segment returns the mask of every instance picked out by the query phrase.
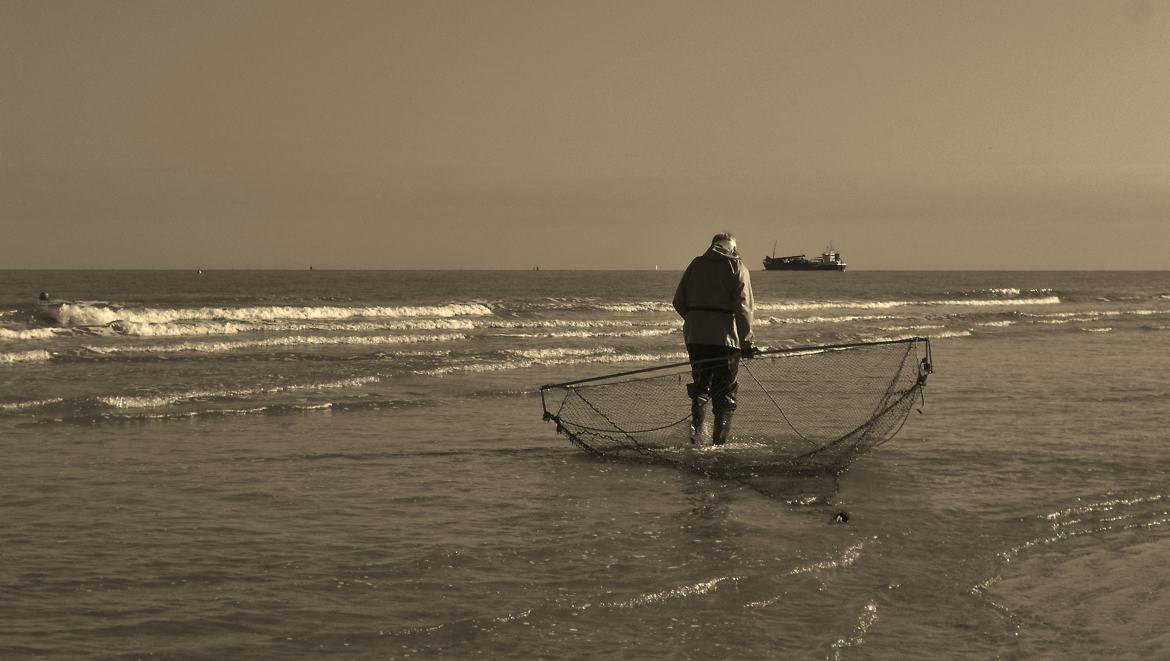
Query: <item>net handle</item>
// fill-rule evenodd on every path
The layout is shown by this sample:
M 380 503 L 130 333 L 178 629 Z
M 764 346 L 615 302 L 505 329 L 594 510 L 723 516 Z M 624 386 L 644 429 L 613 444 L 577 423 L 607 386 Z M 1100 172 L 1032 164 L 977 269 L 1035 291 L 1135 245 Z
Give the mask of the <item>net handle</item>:
M 756 356 L 763 356 L 817 350 L 832 350 L 893 344 L 925 342 L 929 352 L 929 338 L 915 336 L 915 337 L 891 340 L 823 345 L 815 345 L 761 350 Z M 662 370 L 670 369 L 705 362 L 703 361 L 686 361 L 665 365 L 645 368 L 618 373 L 553 384 L 540 385 L 543 400 L 543 392 L 550 389 L 572 387 L 580 384 Z M 707 361 L 724 360 L 723 358 L 714 358 Z

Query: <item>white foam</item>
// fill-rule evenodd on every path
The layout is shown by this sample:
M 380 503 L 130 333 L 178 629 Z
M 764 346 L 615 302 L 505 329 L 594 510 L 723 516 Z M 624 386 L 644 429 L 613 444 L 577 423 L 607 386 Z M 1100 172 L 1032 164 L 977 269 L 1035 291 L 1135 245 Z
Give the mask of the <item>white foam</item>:
M 1125 507 L 1153 502 L 1170 501 L 1170 494 L 1154 494 L 1149 496 L 1141 496 L 1126 498 L 1112 498 L 1058 510 L 1045 514 L 1041 517 L 1052 522 L 1063 518 L 1099 512 L 1108 512 L 1120 507 Z
M 1170 311 L 1163 310 L 1143 309 L 1139 309 L 1135 310 L 1119 310 L 1103 311 L 1099 313 L 1102 316 L 1122 316 L 1126 315 L 1147 316 L 1170 313 Z
M 1031 313 L 1021 313 L 1021 316 L 1036 318 L 1065 318 L 1088 315 L 1096 315 L 1100 313 L 1096 312 L 1090 311 L 1073 312 L 1068 312 Z
M 294 336 L 276 337 L 253 340 L 210 342 L 187 342 L 175 344 L 119 346 L 87 346 L 88 351 L 101 354 L 130 353 L 165 353 L 188 352 L 217 353 L 254 348 L 268 348 L 298 346 L 343 345 L 382 345 L 461 340 L 467 338 L 466 334 L 450 333 L 431 335 L 336 336 Z
M 243 398 L 263 394 L 271 394 L 285 392 L 308 391 L 351 388 L 381 380 L 376 376 L 368 376 L 321 383 L 299 384 L 262 388 L 248 388 L 217 390 L 196 390 L 149 396 L 104 396 L 95 398 L 101 403 L 118 409 L 137 408 L 157 408 L 188 400 L 215 398 Z
M 929 333 L 928 337 L 932 339 L 942 339 L 951 338 L 968 337 L 972 335 L 972 330 L 959 330 L 957 331 L 946 331 L 938 333 Z
M 791 576 L 819 571 L 829 570 L 852 566 L 860 557 L 864 546 L 864 543 L 857 543 L 846 548 L 838 559 L 834 560 L 828 560 L 814 563 L 795 568 L 786 574 Z
M 842 660 L 842 649 L 861 646 L 864 642 L 864 636 L 878 619 L 877 611 L 878 607 L 876 601 L 870 600 L 864 608 L 850 637 L 838 639 L 831 647 L 834 651 L 833 661 Z
M 817 572 L 834 570 L 839 568 L 852 566 L 860 558 L 864 545 L 863 541 L 845 548 L 838 559 L 826 560 L 796 567 L 789 571 L 784 575 L 793 576 Z M 780 600 L 784 595 L 780 595 L 767 600 L 755 601 L 744 604 L 748 608 L 762 608 L 770 606 Z
M 883 327 L 879 330 L 890 332 L 895 332 L 917 330 L 929 330 L 945 328 L 945 325 L 910 325 L 906 326 L 899 326 Z
M 989 295 L 1011 297 L 1020 296 L 1022 292 L 1026 292 L 1030 294 L 1045 293 L 1049 293 L 1053 291 L 1051 288 L 1035 289 L 1022 289 L 1014 287 L 992 287 L 983 289 L 965 290 L 957 292 L 960 295 Z M 951 295 L 956 292 L 945 292 L 946 295 Z
M 0 352 L 0 364 L 8 364 L 47 361 L 52 359 L 52 355 L 48 351 L 40 350 L 31 350 L 27 351 L 7 352 Z
M 431 358 L 443 356 L 448 356 L 451 354 L 451 350 L 420 350 L 418 351 L 396 351 L 388 352 L 381 355 L 397 357 L 429 357 Z
M 15 402 L 0 403 L 0 411 L 13 411 L 22 410 L 30 408 L 37 408 L 54 404 L 63 401 L 63 398 L 57 397 L 38 400 L 31 400 Z
M 648 311 L 663 312 L 674 312 L 673 304 L 659 301 L 644 301 L 642 302 L 621 303 L 607 304 L 597 304 L 596 308 L 602 310 L 618 312 L 644 312 Z
M 219 321 L 139 322 L 120 320 L 107 324 L 114 330 L 125 335 L 149 337 L 169 337 L 227 335 L 243 333 L 283 333 L 315 331 L 368 332 L 398 330 L 471 330 L 480 328 L 493 329 L 580 329 L 626 327 L 681 327 L 681 320 L 674 322 L 642 322 L 616 319 L 584 320 L 541 319 L 533 320 L 508 320 L 486 318 L 423 318 L 391 319 L 375 321 L 303 320 L 242 321 Z
M 291 408 L 298 410 L 310 411 L 314 410 L 318 410 L 331 409 L 333 404 L 329 402 L 319 404 L 311 405 L 295 405 Z
M 59 322 L 64 325 L 103 325 L 116 322 L 159 324 L 187 320 L 234 321 L 315 320 L 335 320 L 365 317 L 391 318 L 484 316 L 492 314 L 492 310 L 485 305 L 477 303 L 430 306 L 260 306 L 233 308 L 124 308 L 83 303 L 63 303 L 57 313 Z
M 755 311 L 792 311 L 838 309 L 886 309 L 910 305 L 909 301 L 883 301 L 861 302 L 839 301 L 827 301 L 823 302 L 775 303 L 766 303 L 756 302 Z
M 463 319 L 406 319 L 402 320 L 375 322 L 347 322 L 325 321 L 310 323 L 291 321 L 249 322 L 217 322 L 213 321 L 197 322 L 163 323 L 114 322 L 113 327 L 124 335 L 150 337 L 171 337 L 221 335 L 255 332 L 272 333 L 314 331 L 347 331 L 351 332 L 401 330 L 470 330 L 478 327 L 474 321 Z
M 528 368 L 539 365 L 544 366 L 554 366 L 584 364 L 607 364 L 631 362 L 645 362 L 686 359 L 688 355 L 682 352 L 646 354 L 621 353 L 607 354 L 596 354 L 581 356 L 565 356 L 552 358 L 532 359 L 494 363 L 474 363 L 459 365 L 452 365 L 426 370 L 415 370 L 414 374 L 429 376 L 439 376 L 457 373 L 476 373 Z
M 600 347 L 598 348 L 565 348 L 531 349 L 508 350 L 509 353 L 525 358 L 536 360 L 540 360 L 554 358 L 601 355 L 615 353 L 615 349 L 610 347 Z
M 788 303 L 757 303 L 756 311 L 789 311 L 835 309 L 886 309 L 911 306 L 919 307 L 934 306 L 960 306 L 973 307 L 1023 305 L 1055 305 L 1061 302 L 1058 296 L 1048 296 L 1044 297 L 992 299 L 958 299 L 913 301 L 901 300 L 879 301 L 836 301 Z
M 667 600 L 683 598 L 695 595 L 703 595 L 715 590 L 719 584 L 725 581 L 737 582 L 741 577 L 729 576 L 716 578 L 711 580 L 677 587 L 636 596 L 626 600 L 600 603 L 600 606 L 614 608 L 632 608 L 659 603 Z
M 931 339 L 942 339 L 964 337 L 968 337 L 972 335 L 972 330 L 956 330 L 954 331 L 946 331 L 935 333 L 929 333 L 925 335 Z M 866 338 L 866 342 L 890 342 L 911 339 L 919 335 L 897 335 L 895 336 L 886 336 Z
M 1024 317 L 1048 320 L 1052 319 L 1078 321 L 1091 321 L 1100 317 L 1137 316 L 1149 316 L 1170 314 L 1170 310 L 1144 309 L 1137 309 L 1133 310 L 1097 310 L 1075 311 L 1043 313 L 1020 313 Z M 1062 322 L 1041 321 L 1038 323 L 1060 323 Z
M 533 612 L 535 610 L 530 608 L 520 612 L 492 618 L 493 621 L 499 623 L 506 623 L 529 617 Z
M 981 300 L 977 299 L 967 300 L 942 300 L 918 302 L 913 305 L 966 306 L 993 306 L 1016 305 L 1052 305 L 1061 304 L 1059 296 L 1046 296 L 1043 297 Z
M 1086 332 L 1101 333 L 1112 332 L 1114 329 L 1111 327 L 1103 327 L 1099 328 L 1082 328 L 1081 330 Z
M 618 326 L 629 327 L 681 327 L 682 323 L 681 319 L 670 321 L 639 321 L 623 319 L 572 320 L 550 319 L 524 320 L 510 320 L 489 319 L 485 320 L 476 320 L 477 327 L 488 328 L 578 328 L 586 329 L 591 328 L 605 328 Z
M 650 337 L 674 334 L 678 333 L 680 329 L 642 329 L 644 330 L 620 331 L 558 331 L 542 333 L 538 332 L 512 333 L 496 333 L 496 337 L 552 338 L 617 338 L 640 337 Z
M 986 327 L 1005 327 L 1010 326 L 1015 324 L 1017 322 L 1010 320 L 1000 320 L 998 321 L 980 322 L 975 325 Z
M 901 318 L 895 315 L 851 315 L 847 316 L 839 316 L 831 317 L 817 316 L 786 318 L 769 317 L 766 323 L 773 324 L 797 324 L 820 323 L 843 323 L 855 321 L 864 321 L 896 319 Z
M 61 333 L 58 329 L 48 328 L 16 329 L 0 328 L 0 339 L 21 340 L 38 339 L 42 339 L 54 337 Z
M 1026 551 L 1084 536 L 1115 533 L 1121 531 L 1153 528 L 1170 524 L 1170 518 L 1162 505 L 1157 504 L 1169 497 L 1164 494 L 1127 498 L 1117 498 L 1076 506 L 1041 515 L 1051 523 L 1054 534 L 1029 540 L 1000 552 L 999 557 L 1005 562 L 1011 562 Z M 1152 510 L 1140 507 L 1148 504 L 1155 504 Z
M 113 327 L 119 332 L 126 335 L 149 337 L 160 337 L 224 335 L 256 331 L 264 329 L 262 325 L 240 322 L 167 323 L 124 322 L 114 322 Z

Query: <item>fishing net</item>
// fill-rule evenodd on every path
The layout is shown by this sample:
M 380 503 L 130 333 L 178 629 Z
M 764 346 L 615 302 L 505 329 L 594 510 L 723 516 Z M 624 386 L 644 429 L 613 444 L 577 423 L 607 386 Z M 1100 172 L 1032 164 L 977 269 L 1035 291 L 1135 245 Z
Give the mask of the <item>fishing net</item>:
M 803 471 L 840 470 L 864 453 L 895 436 L 920 398 L 931 367 L 929 339 L 911 338 L 906 340 L 769 350 L 739 363 L 737 407 L 727 444 L 711 445 L 712 415 L 708 407 L 704 429 L 694 443 L 690 435 L 691 403 L 687 393 L 692 363 L 680 363 L 541 387 L 544 415 L 577 446 L 603 457 L 633 457 L 680 464 L 706 472 L 757 473 L 764 470 Z

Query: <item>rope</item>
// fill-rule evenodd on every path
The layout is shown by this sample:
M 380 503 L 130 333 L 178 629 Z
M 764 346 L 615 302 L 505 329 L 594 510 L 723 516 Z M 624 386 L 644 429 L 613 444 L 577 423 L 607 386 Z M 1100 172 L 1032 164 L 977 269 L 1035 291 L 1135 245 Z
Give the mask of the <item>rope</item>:
M 758 379 L 746 363 L 742 365 L 755 382 L 760 388 L 779 412 L 784 420 L 796 435 L 807 442 L 813 442 L 803 435 L 791 422 L 778 402 L 773 398 L 771 394 Z

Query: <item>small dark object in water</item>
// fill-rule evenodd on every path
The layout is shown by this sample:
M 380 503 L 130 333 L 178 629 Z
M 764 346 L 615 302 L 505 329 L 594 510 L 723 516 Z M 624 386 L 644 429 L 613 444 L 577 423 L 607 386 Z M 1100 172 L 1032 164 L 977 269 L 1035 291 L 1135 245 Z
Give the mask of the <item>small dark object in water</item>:
M 847 523 L 849 519 L 848 513 L 844 511 L 840 511 L 834 515 L 834 521 L 838 523 Z
M 39 300 L 44 301 L 48 301 L 50 298 L 48 293 L 43 291 L 41 291 L 39 296 Z

